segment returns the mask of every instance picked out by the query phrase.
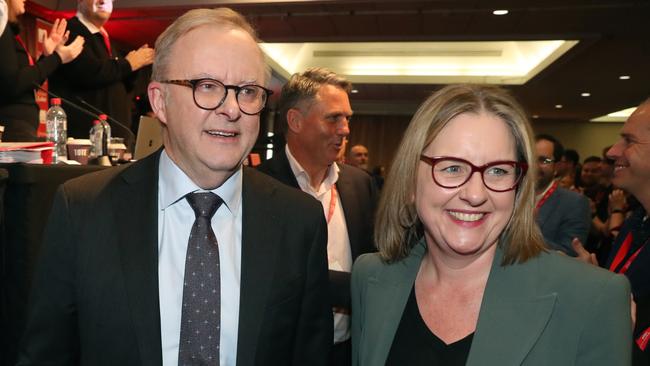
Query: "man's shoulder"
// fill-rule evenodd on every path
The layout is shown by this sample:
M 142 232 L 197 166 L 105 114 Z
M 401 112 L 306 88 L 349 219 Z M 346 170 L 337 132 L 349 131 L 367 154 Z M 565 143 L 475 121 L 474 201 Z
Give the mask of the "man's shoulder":
M 105 192 L 109 191 L 114 187 L 116 182 L 135 182 L 141 179 L 145 178 L 157 180 L 157 171 L 158 153 L 136 162 L 108 168 L 80 176 L 67 181 L 62 186 L 67 196 L 88 197 L 96 197 Z M 153 187 L 150 189 L 155 189 L 158 187 Z
M 285 201 L 292 203 L 301 202 L 308 205 L 312 205 L 317 202 L 313 197 L 302 191 L 289 186 L 278 180 L 274 176 L 270 175 L 263 171 L 252 168 L 245 168 L 244 173 L 245 171 L 244 186 L 251 184 L 246 188 L 255 190 L 260 189 L 264 189 Z
M 359 179 L 366 180 L 372 180 L 370 173 L 360 168 L 347 164 L 337 164 L 340 170 L 340 174 L 342 174 Z
M 89 35 L 90 33 L 86 27 L 81 22 L 77 16 L 73 16 L 67 20 L 67 29 L 73 34 L 77 34 L 77 35 L 81 34 L 84 35 L 88 34 Z M 69 38 L 73 39 L 73 36 Z
M 588 204 L 588 199 L 583 195 L 579 193 L 562 187 L 558 187 L 555 192 L 554 198 L 559 200 L 563 203 L 582 204 Z

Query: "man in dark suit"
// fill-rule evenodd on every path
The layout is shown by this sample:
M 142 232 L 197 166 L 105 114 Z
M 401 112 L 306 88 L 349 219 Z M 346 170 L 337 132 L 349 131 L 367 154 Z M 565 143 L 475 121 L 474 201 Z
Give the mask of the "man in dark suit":
M 358 255 L 375 250 L 372 238 L 374 209 L 376 200 L 376 189 L 369 174 L 357 168 L 343 164 L 337 165 L 335 161 L 349 132 L 349 121 L 352 115 L 348 94 L 351 88 L 350 82 L 329 70 L 321 68 L 312 68 L 300 74 L 294 74 L 283 88 L 279 103 L 284 133 L 287 143 L 274 157 L 258 166 L 260 170 L 288 185 L 307 192 L 321 202 L 328 222 L 328 258 L 330 273 L 330 290 L 334 316 L 334 344 L 330 365 L 349 365 L 351 360 L 349 324 L 350 304 L 350 277 L 351 265 Z
M 538 158 L 538 175 L 536 183 L 536 219 L 546 242 L 552 249 L 559 250 L 572 256 L 576 255 L 572 245 L 572 240 L 577 237 L 582 243 L 586 240 L 591 224 L 590 210 L 588 199 L 577 193 L 560 187 L 558 181 L 554 179 L 556 171 L 556 164 L 563 155 L 563 147 L 555 138 L 549 135 L 537 135 L 536 140 L 536 151 Z
M 130 128 L 131 123 L 129 95 L 136 77 L 136 71 L 152 63 L 154 55 L 153 49 L 145 45 L 123 57 L 111 41 L 104 26 L 111 16 L 114 0 L 78 0 L 78 10 L 76 16 L 69 19 L 68 26 L 71 42 L 78 34 L 86 39 L 82 53 L 74 61 L 60 67 L 49 77 L 49 85 L 52 92 L 79 104 L 79 98 L 105 113 L 109 116 Z M 93 118 L 73 108 L 67 108 L 66 112 L 68 117 L 68 136 L 79 138 L 88 138 Z M 112 125 L 112 136 L 121 136 L 129 139 L 132 135 L 125 131 L 124 127 Z
M 241 166 L 254 144 L 259 130 L 259 114 L 265 106 L 270 91 L 262 87 L 270 77 L 253 30 L 241 15 L 229 9 L 193 9 L 175 21 L 156 41 L 157 54 L 148 91 L 153 109 L 162 123 L 164 149 L 134 164 L 104 170 L 66 183 L 58 191 L 46 232 L 42 259 L 35 278 L 19 365 L 270 365 L 326 365 L 332 336 L 332 316 L 327 293 L 326 223 L 320 205 L 305 194 L 292 189 L 252 169 Z

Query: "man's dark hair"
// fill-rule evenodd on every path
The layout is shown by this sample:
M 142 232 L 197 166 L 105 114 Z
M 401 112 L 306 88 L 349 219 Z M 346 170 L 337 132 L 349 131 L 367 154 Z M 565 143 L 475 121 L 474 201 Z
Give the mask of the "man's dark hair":
M 536 143 L 537 142 L 541 140 L 545 140 L 551 142 L 553 145 L 553 158 L 555 162 L 561 161 L 560 160 L 564 153 L 564 149 L 562 145 L 557 139 L 550 135 L 546 134 L 538 134 L 535 139 Z
M 563 156 L 567 161 L 571 161 L 574 165 L 574 166 L 578 166 L 580 162 L 580 158 L 579 154 L 576 150 L 572 149 L 566 149 L 564 152 Z
M 599 163 L 603 160 L 599 157 L 597 156 L 589 156 L 584 160 L 583 165 L 589 163 L 595 162 Z
M 302 105 L 306 108 L 310 107 L 309 103 L 313 101 L 321 86 L 326 85 L 332 85 L 341 89 L 348 93 L 352 90 L 352 84 L 348 80 L 328 69 L 316 67 L 308 69 L 302 73 L 297 73 L 293 74 L 287 83 L 283 86 L 278 103 L 279 117 L 282 132 L 286 135 L 287 129 L 287 124 L 286 117 L 289 109 L 296 108 L 303 102 L 308 105 Z

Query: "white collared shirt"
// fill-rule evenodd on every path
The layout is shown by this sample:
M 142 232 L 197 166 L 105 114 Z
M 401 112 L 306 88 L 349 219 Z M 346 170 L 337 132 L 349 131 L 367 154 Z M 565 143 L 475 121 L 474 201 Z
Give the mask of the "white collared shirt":
M 310 183 L 310 177 L 304 169 L 291 153 L 288 145 L 284 145 L 289 164 L 295 177 L 301 189 L 315 198 L 320 201 L 323 207 L 325 217 L 328 218 L 328 241 L 327 245 L 328 257 L 328 269 L 338 271 L 351 272 L 352 264 L 352 259 L 351 250 L 346 221 L 339 194 L 336 194 L 336 199 L 334 209 L 331 218 L 328 217 L 331 205 L 332 189 L 338 180 L 339 169 L 336 163 L 332 163 L 328 170 L 324 180 L 319 186 L 317 190 L 313 189 Z M 349 315 L 341 313 L 334 312 L 334 344 L 347 340 L 350 336 Z
M 176 366 L 178 362 L 179 343 L 181 324 L 181 314 L 186 253 L 191 228 L 195 220 L 194 212 L 185 198 L 188 193 L 201 190 L 169 157 L 164 150 L 160 156 L 158 194 L 158 262 L 162 352 L 164 366 Z M 220 365 L 234 366 L 236 362 L 240 294 L 241 258 L 242 206 L 241 208 L 243 176 L 241 168 L 219 187 L 211 191 L 220 196 L 224 202 L 212 218 L 211 224 L 219 245 L 221 297 Z

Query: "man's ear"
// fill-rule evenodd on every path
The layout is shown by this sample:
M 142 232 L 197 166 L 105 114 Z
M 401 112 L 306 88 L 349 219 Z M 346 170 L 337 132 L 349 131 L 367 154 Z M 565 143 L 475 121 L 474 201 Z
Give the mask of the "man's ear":
M 295 108 L 292 108 L 287 111 L 286 117 L 288 128 L 291 131 L 295 133 L 299 133 L 302 128 L 303 116 L 301 111 Z
M 165 92 L 164 87 L 161 83 L 154 81 L 149 83 L 147 90 L 149 101 L 153 111 L 158 119 L 165 124 L 167 123 L 166 113 Z

